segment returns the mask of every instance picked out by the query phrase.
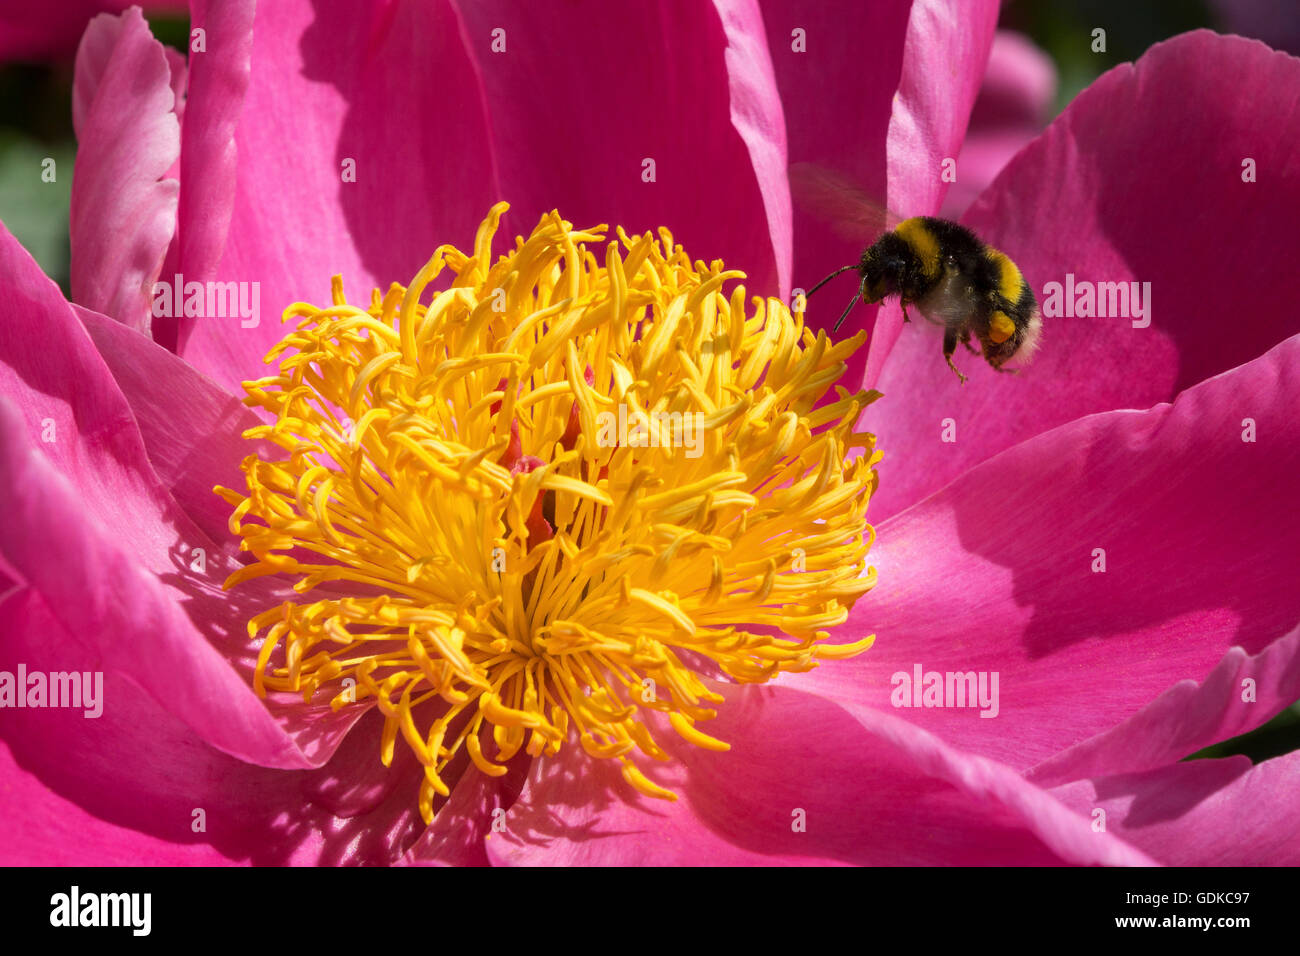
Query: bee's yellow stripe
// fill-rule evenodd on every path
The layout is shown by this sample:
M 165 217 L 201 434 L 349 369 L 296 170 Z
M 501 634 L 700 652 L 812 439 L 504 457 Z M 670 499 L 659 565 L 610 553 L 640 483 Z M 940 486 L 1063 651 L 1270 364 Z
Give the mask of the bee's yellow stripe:
M 1019 299 L 1023 289 L 1024 282 L 1020 269 L 1001 251 L 988 247 L 989 258 L 996 263 L 999 269 L 999 292 L 1008 302 L 1015 304 Z
M 906 242 L 919 258 L 924 275 L 928 278 L 936 278 L 939 273 L 939 241 L 918 216 L 902 221 L 896 228 L 895 233 Z

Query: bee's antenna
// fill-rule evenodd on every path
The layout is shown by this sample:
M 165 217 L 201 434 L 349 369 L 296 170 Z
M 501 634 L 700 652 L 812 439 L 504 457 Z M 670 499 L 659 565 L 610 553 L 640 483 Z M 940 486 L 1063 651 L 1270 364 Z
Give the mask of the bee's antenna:
M 861 294 L 860 290 L 853 298 L 835 324 L 832 331 L 837 332 L 849 314 L 860 299 Z
M 810 290 L 805 294 L 805 298 L 810 297 L 816 291 L 832 279 L 844 272 L 853 269 L 858 268 L 857 264 L 851 264 L 835 271 L 820 281 Z

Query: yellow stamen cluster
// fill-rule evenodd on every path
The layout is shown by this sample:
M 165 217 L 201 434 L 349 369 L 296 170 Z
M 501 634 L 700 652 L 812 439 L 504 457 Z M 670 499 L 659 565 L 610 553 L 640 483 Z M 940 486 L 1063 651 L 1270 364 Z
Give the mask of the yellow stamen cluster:
M 696 728 L 722 699 L 696 673 L 714 667 L 739 682 L 759 682 L 865 651 L 873 637 L 838 646 L 823 643 L 876 578 L 865 562 L 873 534 L 864 514 L 876 480 L 874 436 L 854 431 L 860 412 L 878 394 L 830 389 L 864 334 L 834 345 L 776 299 L 756 299 L 748 316 L 743 285 L 726 294 L 723 285 L 744 274 L 690 260 L 667 231 L 604 242 L 605 226 L 578 231 L 553 212 L 494 264 L 490 250 L 504 202 L 480 226 L 472 256 L 441 246 L 407 289 L 395 284 L 363 309 L 347 303 L 337 276 L 328 309 L 297 302 L 284 312 L 298 325 L 267 357 L 280 374 L 246 383 L 247 404 L 267 410 L 275 422 L 245 433 L 284 448 L 286 460 L 245 459 L 247 493 L 216 489 L 235 508 L 230 526 L 257 560 L 229 577 L 227 588 L 264 573 L 297 575 L 293 590 L 312 597 L 271 608 L 249 622 L 250 637 L 264 635 L 255 689 L 321 694 L 337 708 L 374 702 L 386 718 L 380 756 L 388 764 L 399 732 L 425 768 L 419 809 L 430 821 L 447 766 L 463 749 L 480 772 L 499 776 L 521 748 L 534 757 L 557 753 L 573 733 L 591 756 L 619 759 L 628 784 L 651 796 L 675 798 L 640 772 L 629 753 L 668 760 L 645 723 L 649 710 L 664 713 L 671 728 L 692 744 L 723 751 L 728 746 Z M 619 413 L 659 431 L 638 441 L 611 442 L 609 425 Z M 701 429 L 693 449 L 669 423 L 693 414 Z M 448 288 L 419 301 L 444 269 L 455 275 Z

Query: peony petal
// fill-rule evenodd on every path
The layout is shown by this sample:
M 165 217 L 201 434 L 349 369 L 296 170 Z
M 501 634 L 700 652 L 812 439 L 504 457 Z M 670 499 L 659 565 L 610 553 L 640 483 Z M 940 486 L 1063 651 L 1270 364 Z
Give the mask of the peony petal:
M 872 555 L 880 584 L 854 606 L 845 632 L 878 635 L 874 647 L 857 659 L 820 666 L 798 685 L 840 700 L 889 710 L 898 672 L 998 673 L 1000 700 L 996 719 L 980 719 L 975 708 L 907 708 L 904 716 L 956 746 L 1025 769 L 1128 719 L 1180 680 L 1204 680 L 1233 645 L 1256 655 L 1300 621 L 1300 594 L 1293 585 L 1300 568 L 1300 513 L 1291 502 L 1300 455 L 1300 422 L 1293 413 L 1300 396 L 1300 336 L 1293 337 L 1256 360 L 1183 392 L 1172 405 L 1091 416 L 1036 437 L 973 469 L 938 494 L 879 525 Z M 1270 699 L 1248 723 L 1266 720 L 1275 695 L 1285 698 L 1290 679 L 1270 679 Z M 1242 441 L 1243 416 L 1257 422 L 1258 441 Z
M 1010 30 L 997 30 L 994 35 L 987 66 L 971 115 L 968 137 L 980 129 L 991 129 L 1044 123 L 1049 117 L 1057 93 L 1058 81 L 1056 68 L 1051 56 L 1025 34 Z
M 787 169 L 788 165 L 785 121 L 758 0 L 714 0 L 727 40 L 725 63 L 730 85 L 731 122 L 746 144 L 763 201 L 777 274 L 777 295 L 788 297 L 791 291 L 792 248 L 792 213 Z M 736 263 L 741 269 L 750 268 L 748 264 Z
M 911 7 L 901 75 L 890 119 L 887 146 L 887 198 L 890 208 L 912 214 L 938 210 L 948 186 L 941 176 L 943 161 L 958 154 L 989 57 L 998 11 L 998 3 L 988 2 L 961 5 L 960 13 L 941 0 L 915 0 Z M 951 85 L 935 83 L 935 76 L 951 77 Z
M 733 745 L 728 753 L 707 752 L 678 741 L 669 729 L 655 735 L 673 761 L 644 770 L 658 783 L 680 794 L 677 803 L 642 798 L 621 781 L 612 761 L 591 760 L 577 747 L 568 748 L 555 759 L 537 761 L 522 798 L 507 814 L 507 833 L 486 845 L 493 863 L 569 865 L 709 865 L 843 863 L 870 864 L 1045 864 L 1069 862 L 1145 865 L 1147 858 L 1109 836 L 1092 833 L 1087 822 L 1004 766 L 959 752 L 897 717 L 858 707 L 850 711 L 791 687 L 717 686 L 728 698 L 706 730 Z
M 1107 830 L 1166 864 L 1176 866 L 1295 866 L 1300 863 L 1300 802 L 1294 798 L 1300 783 L 1300 752 L 1293 752 L 1252 766 L 1244 756 L 1179 763 L 1146 772 L 1088 779 L 1056 788 L 1051 792 L 1079 813 L 1093 814 L 1102 809 Z
M 230 225 L 235 196 L 237 167 L 235 129 L 241 114 L 250 71 L 255 0 L 231 0 L 218 4 L 195 0 L 191 12 L 191 47 L 201 35 L 203 48 L 194 52 L 187 88 L 187 105 L 191 100 L 196 107 L 183 124 L 177 231 L 163 271 L 164 281 L 174 281 L 177 273 L 201 280 L 211 277 L 221 258 Z M 170 349 L 180 349 L 180 335 L 187 335 L 191 327 L 174 314 L 155 317 L 155 339 Z
M 901 70 L 910 3 L 902 2 L 842 5 L 802 3 L 795 0 L 764 0 L 762 7 L 773 68 L 784 111 L 790 162 L 813 163 L 841 172 L 883 201 L 885 193 L 885 149 L 891 104 Z M 862 244 L 838 235 L 808 209 L 796 204 L 793 209 L 793 285 L 805 291 L 833 269 L 858 259 Z M 830 107 L 829 93 L 852 107 Z
M 0 733 L 7 746 L 0 748 L 0 767 L 7 785 L 0 789 L 3 859 L 5 865 L 151 865 L 220 864 L 230 860 L 212 844 L 229 840 L 231 828 L 243 826 L 242 815 L 219 813 L 212 800 L 212 787 L 242 763 L 206 746 L 188 729 L 117 672 L 103 673 L 101 716 L 87 717 L 84 709 L 0 709 Z M 36 592 L 24 588 L 0 604 L 0 669 L 15 675 L 20 664 L 31 672 L 92 672 L 104 669 L 95 652 L 70 635 Z M 195 807 L 211 815 L 207 838 L 192 832 Z
M 507 774 L 497 778 L 488 777 L 467 765 L 459 771 L 461 775 L 446 803 L 437 810 L 434 821 L 400 862 L 404 865 L 486 866 L 491 864 L 486 849 L 517 799 L 533 760 L 522 752 L 509 762 Z
M 1052 58 L 1027 36 L 1013 31 L 999 30 L 994 36 L 986 72 L 971 114 L 968 132 L 956 164 L 957 175 L 943 203 L 941 214 L 944 218 L 958 219 L 1016 153 L 1040 134 L 1048 119 L 1057 88 L 1057 74 Z
M 149 333 L 151 291 L 175 228 L 178 184 L 165 176 L 179 155 L 180 139 L 170 65 L 161 45 L 153 38 L 137 7 L 117 17 L 103 14 L 91 21 L 79 49 L 74 88 L 73 116 L 78 142 L 70 209 L 71 289 L 73 298 L 82 305 L 108 315 L 138 331 Z
M 726 31 L 716 12 L 586 3 L 552 9 L 513 4 L 375 4 L 368 15 L 319 12 L 303 2 L 260 6 L 255 23 L 252 76 L 237 132 L 239 185 L 224 255 L 215 279 L 257 283 L 265 313 L 255 327 L 227 317 L 184 322 L 193 330 L 181 353 L 227 388 L 256 374 L 258 360 L 283 331 L 271 318 L 295 300 L 325 298 L 330 275 L 341 272 L 352 297 L 365 301 L 371 288 L 409 280 L 441 242 L 468 245 L 489 204 L 503 197 L 515 204 L 506 232 L 526 232 L 544 212 L 557 207 L 575 223 L 621 223 L 634 232 L 667 224 L 695 255 L 744 266 L 757 289 L 775 291 L 779 280 L 769 220 L 750 149 L 764 147 L 764 182 L 771 180 L 771 145 L 744 139 L 732 121 L 733 97 L 742 116 L 752 114 L 747 95 L 762 83 L 760 73 L 727 76 L 727 43 L 754 45 L 752 35 Z M 645 158 L 656 160 L 655 182 L 642 181 Z M 336 37 L 359 32 L 366 41 L 340 46 Z M 756 115 L 770 123 L 774 110 L 760 101 Z M 779 220 L 780 191 L 768 195 Z M 188 108 L 190 118 L 201 110 L 195 95 Z M 731 206 L 718 208 L 717 196 L 730 196 Z M 730 21 L 747 23 L 739 6 Z
M 763 3 L 769 45 L 784 107 L 791 163 L 812 163 L 845 176 L 878 202 L 892 201 L 891 190 L 903 201 L 929 201 L 920 196 L 903 197 L 901 181 L 889 181 L 891 157 L 903 146 L 955 156 L 984 65 L 983 58 L 992 34 L 997 4 L 985 0 L 946 10 L 939 3 L 903 2 L 843 5 L 782 2 Z M 806 290 L 837 267 L 857 261 L 869 236 L 841 236 L 812 209 L 794 205 L 794 287 Z M 829 299 L 808 312 L 811 325 L 828 327 L 840 313 L 844 302 L 828 290 Z M 905 90 L 910 121 L 906 130 L 894 126 L 895 94 Z M 934 212 L 938 207 L 938 165 L 924 175 L 936 187 L 932 205 L 898 210 L 910 214 Z M 955 77 L 954 85 L 934 85 L 929 69 L 941 61 L 941 75 Z M 860 377 L 867 357 L 862 349 L 851 362 L 848 378 Z M 853 320 L 871 326 L 876 308 L 859 306 Z
M 0 669 L 13 674 L 21 662 L 32 673 L 104 671 L 102 714 L 93 718 L 74 708 L 0 709 L 0 776 L 0 863 L 9 865 L 162 865 L 390 863 L 402 857 L 424 828 L 414 809 L 419 773 L 392 771 L 385 798 L 340 814 L 322 794 L 329 781 L 357 775 L 378 762 L 378 727 L 373 723 L 358 727 L 329 764 L 305 774 L 257 767 L 215 750 L 126 678 L 106 668 L 97 651 L 74 639 L 37 594 L 27 589 L 0 602 Z
M 280 766 L 314 766 L 329 755 L 319 750 L 307 755 L 281 730 L 252 691 L 204 635 L 236 637 L 249 617 L 236 600 L 219 599 L 219 583 L 232 568 L 223 568 L 218 547 L 189 521 L 153 476 L 131 413 L 89 338 L 54 285 L 7 232 L 0 232 L 0 269 L 5 307 L 0 329 L 0 407 L 0 498 L 9 504 L 0 539 L 3 562 L 55 609 L 62 624 L 98 648 L 106 666 L 128 675 L 214 745 L 242 758 Z
M 998 176 L 1012 158 L 1040 134 L 1043 126 L 1026 124 L 1018 127 L 972 130 L 963 145 L 957 164 L 960 174 L 957 182 L 953 183 L 939 214 L 941 218 L 960 221 L 967 210 Z
M 939 337 L 917 322 L 901 337 L 878 385 L 886 397 L 871 408 L 883 455 L 876 516 L 893 514 L 944 486 L 972 465 L 1037 433 L 1089 413 L 1166 402 L 1183 389 L 1258 356 L 1300 327 L 1289 277 L 1293 211 L 1300 203 L 1300 177 L 1294 173 L 1293 145 L 1300 133 L 1300 61 L 1246 40 L 1197 32 L 1155 46 L 1135 65 L 1111 70 L 1079 96 L 1039 139 L 1018 155 L 967 217 L 969 224 L 1018 262 L 1042 302 L 1046 282 L 1066 283 L 1067 273 L 1090 282 L 1149 281 L 1154 301 L 1149 328 L 1134 328 L 1134 319 L 1044 318 L 1043 344 L 1033 364 L 1018 376 L 996 374 L 977 357 L 958 349 L 957 365 L 972 378 L 963 388 L 943 362 Z M 944 419 L 952 419 L 959 433 L 955 444 L 938 440 Z M 1245 157 L 1257 162 L 1258 182 L 1242 182 Z
M 368 302 L 370 289 L 408 282 L 443 241 L 470 247 L 476 227 L 491 204 L 499 199 L 481 89 L 453 10 L 445 3 L 388 3 L 375 0 L 365 9 L 319 9 L 306 1 L 260 4 L 252 30 L 251 67 L 242 66 L 248 30 L 229 20 L 221 35 L 215 22 L 210 43 L 226 34 L 230 55 L 202 97 L 200 75 L 194 77 L 186 118 L 221 163 L 198 157 L 204 183 L 182 209 L 181 237 L 198 236 L 179 263 L 183 281 L 234 281 L 258 296 L 256 315 L 216 315 L 181 320 L 181 355 L 224 387 L 238 394 L 238 382 L 263 375 L 262 356 L 285 334 L 278 317 L 295 300 L 328 301 L 330 276 L 341 273 L 352 301 Z M 208 225 L 209 203 L 222 218 L 231 205 L 223 241 Z M 250 70 L 241 109 L 236 92 L 245 69 Z M 233 149 L 238 152 L 234 176 L 226 163 Z M 531 159 L 537 150 L 520 145 L 517 152 Z M 237 113 L 233 147 L 228 128 Z
M 119 510 L 112 524 L 84 506 L 87 481 L 72 485 L 29 440 L 31 430 L 9 400 L 0 396 L 0 453 L 7 463 L 0 484 L 12 511 L 0 541 L 5 561 L 55 608 L 64 626 L 92 640 L 107 666 L 125 673 L 183 717 L 204 738 L 235 756 L 273 766 L 305 767 L 316 764 L 292 743 L 222 654 L 205 640 L 199 615 L 213 613 L 213 608 L 184 608 L 157 575 L 167 573 L 176 580 L 191 568 L 192 543 L 208 541 L 180 517 L 131 509 L 148 501 L 128 485 L 108 482 L 119 494 Z M 208 573 L 225 576 L 223 571 L 212 561 Z M 170 573 L 157 568 L 163 561 L 172 561 Z M 177 591 L 197 590 L 173 580 Z
M 943 159 L 957 156 L 985 68 L 997 19 L 998 4 L 992 0 L 953 5 L 940 0 L 914 0 L 910 7 L 900 73 L 891 96 L 886 140 L 883 198 L 890 209 L 907 216 L 933 214 L 939 209 L 947 185 L 941 180 Z M 862 351 L 850 365 L 849 378 L 856 378 L 865 358 L 865 381 L 869 386 L 878 379 L 882 365 L 902 326 L 901 311 L 893 304 L 878 312 L 874 320 L 873 334 L 864 358 Z M 819 308 L 818 322 L 825 324 L 840 313 L 838 308 Z M 854 262 L 861 254 L 861 247 L 852 256 L 835 264 Z M 864 178 L 860 182 L 870 190 L 876 183 Z M 858 312 L 852 320 L 861 322 L 865 313 Z M 945 82 L 935 83 L 935 77 L 945 77 Z
M 1201 684 L 1191 680 L 1179 682 L 1132 717 L 1112 729 L 1056 755 L 1031 769 L 1028 776 L 1043 787 L 1091 776 L 1142 771 L 1174 763 L 1203 748 L 1239 736 L 1269 721 L 1300 698 L 1300 625 L 1251 656 L 1238 646 L 1231 649 Z
M 263 442 L 251 442 L 240 437 L 244 430 L 263 424 L 242 402 L 162 347 L 93 312 L 73 306 L 112 373 L 140 429 L 148 459 L 158 477 L 189 518 L 212 540 L 235 547 L 228 525 L 232 507 L 212 491 L 217 484 L 242 491 L 246 483 L 240 465 L 245 456 L 258 452 L 270 460 L 282 457 L 282 451 Z
M 776 294 L 779 282 L 768 209 L 752 156 L 762 146 L 762 183 L 770 188 L 776 149 L 785 139 L 758 12 L 748 0 L 711 5 L 611 5 L 594 0 L 546 7 L 506 2 L 457 3 L 467 48 L 482 77 L 502 194 L 514 203 L 513 215 L 525 230 L 553 207 L 573 222 L 620 224 L 631 234 L 666 226 L 693 256 L 707 261 L 718 257 L 747 273 L 754 292 Z M 507 51 L 493 53 L 493 31 L 499 31 Z M 753 55 L 756 61 L 742 65 L 740 58 Z M 653 179 L 646 160 L 653 160 Z

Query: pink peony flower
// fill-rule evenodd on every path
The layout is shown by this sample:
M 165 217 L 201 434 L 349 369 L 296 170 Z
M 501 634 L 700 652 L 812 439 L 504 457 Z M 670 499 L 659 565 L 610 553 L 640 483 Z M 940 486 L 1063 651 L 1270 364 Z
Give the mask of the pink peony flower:
M 1016 153 L 1039 135 L 1046 124 L 1056 92 L 1057 80 L 1055 67 L 1049 56 L 1024 35 L 1013 31 L 998 30 L 990 51 L 987 69 L 971 113 L 969 130 L 952 168 L 952 181 L 941 210 L 943 218 L 958 219 L 990 184 Z
M 997 4 L 880 4 L 865 12 L 717 0 L 707 13 L 584 6 L 373 4 L 370 21 L 297 3 L 193 5 L 209 49 L 180 72 L 135 12 L 93 20 L 78 54 L 71 305 L 7 232 L 0 234 L 0 494 L 8 505 L 0 536 L 0 671 L 103 671 L 103 716 L 68 709 L 0 708 L 6 863 L 1297 863 L 1296 757 L 1181 761 L 1192 752 L 1262 724 L 1300 696 L 1295 507 L 1299 330 L 1290 304 L 1286 239 L 1300 186 L 1291 157 L 1300 62 L 1254 42 L 1199 32 L 1176 38 L 1104 76 L 1008 165 L 965 220 L 1015 259 L 1037 291 L 1062 285 L 1036 364 L 1016 378 L 970 366 L 962 389 L 922 329 L 904 328 L 897 305 L 862 313 L 873 332 L 847 380 L 885 393 L 864 418 L 884 454 L 871 506 L 878 585 L 856 603 L 836 643 L 877 635 L 868 652 L 763 684 L 709 683 L 726 698 L 707 728 L 728 754 L 661 738 L 670 759 L 653 778 L 678 800 L 649 799 L 577 745 L 534 760 L 520 753 L 497 778 L 466 770 L 428 827 L 416 809 L 421 769 L 409 747 L 380 764 L 381 713 L 253 693 L 257 656 L 246 622 L 290 595 L 289 580 L 265 576 L 222 591 L 240 556 L 217 485 L 243 489 L 244 430 L 264 423 L 241 404 L 239 382 L 264 375 L 261 358 L 286 332 L 272 317 L 293 301 L 321 302 L 335 273 L 354 291 L 408 280 L 444 240 L 466 246 L 485 210 L 505 195 L 517 232 L 557 206 L 571 221 L 620 223 L 632 233 L 667 223 L 688 251 L 746 269 L 750 288 L 782 296 L 861 253 L 791 207 L 785 169 L 797 160 L 837 167 L 911 214 L 935 213 L 945 197 L 939 161 L 958 152 L 992 40 Z M 202 319 L 153 316 L 155 278 L 257 283 L 264 314 Z M 1081 283 L 1150 282 L 1142 316 L 1082 317 Z M 986 706 L 925 706 L 928 673 L 982 674 Z M 809 320 L 827 325 L 840 309 L 817 302 Z

